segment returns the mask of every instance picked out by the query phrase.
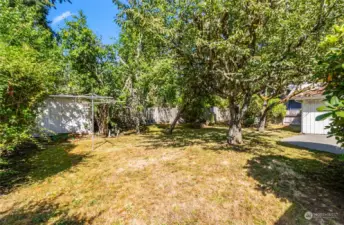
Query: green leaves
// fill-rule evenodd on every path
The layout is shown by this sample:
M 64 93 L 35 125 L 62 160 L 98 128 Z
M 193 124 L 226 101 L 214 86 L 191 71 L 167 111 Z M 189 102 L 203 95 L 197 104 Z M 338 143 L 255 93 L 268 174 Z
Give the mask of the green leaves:
M 252 0 L 238 1 L 207 0 L 197 1 L 163 1 L 137 2 L 133 1 L 126 3 L 115 0 L 120 12 L 116 20 L 122 28 L 121 47 L 119 54 L 127 66 L 122 68 L 126 74 L 135 74 L 133 81 L 138 89 L 152 90 L 154 86 L 146 85 L 151 81 L 160 81 L 164 74 L 171 75 L 176 77 L 178 91 L 184 100 L 197 101 L 201 102 L 208 96 L 219 96 L 232 104 L 235 108 L 233 118 L 238 118 L 243 115 L 254 94 L 260 94 L 267 88 L 271 98 L 279 97 L 287 92 L 288 84 L 299 84 L 312 81 L 314 57 L 318 50 L 318 40 L 329 34 L 330 26 L 342 12 L 341 1 L 331 1 L 331 7 L 327 7 L 321 1 L 315 0 L 304 1 L 290 0 L 287 5 L 274 1 L 256 1 Z M 174 61 L 170 68 L 176 73 L 153 73 L 157 76 L 151 76 L 153 66 L 166 56 Z M 329 42 L 334 42 L 336 38 L 329 37 Z M 283 114 L 282 106 L 277 113 Z M 141 85 L 141 81 L 151 77 Z M 148 96 L 157 96 L 153 94 Z
M 101 41 L 88 26 L 86 17 L 81 10 L 78 15 L 73 16 L 73 20 L 67 22 L 65 27 L 59 31 L 61 49 L 64 53 L 65 72 L 65 76 L 63 77 L 65 85 L 61 85 L 59 89 L 60 92 L 71 94 L 88 94 L 92 92 L 101 95 L 109 95 L 115 97 L 118 93 L 115 92 L 120 89 L 116 72 L 116 53 L 113 46 L 107 46 L 102 44 Z
M 330 100 L 331 101 L 326 101 L 324 106 L 321 106 L 317 108 L 317 111 L 322 112 L 328 112 L 326 113 L 321 115 L 316 118 L 316 121 L 321 121 L 326 119 L 332 116 L 337 117 L 344 117 L 344 113 L 343 109 L 344 105 L 343 102 L 341 102 L 337 96 L 333 96 Z
M 321 106 L 317 108 L 317 111 L 323 112 L 326 111 L 330 111 L 334 108 L 332 107 L 325 106 Z
M 317 78 L 322 80 L 327 81 L 327 86 L 325 94 L 328 101 L 324 104 L 328 107 L 319 109 L 322 111 L 329 111 L 325 114 L 330 114 L 332 118 L 329 129 L 330 130 L 329 134 L 336 137 L 338 143 L 344 147 L 344 78 L 344 24 L 340 24 L 333 27 L 333 32 L 326 37 L 320 46 L 324 52 L 320 57 L 319 63 L 317 69 Z
M 51 32 L 41 23 L 37 21 L 41 19 L 41 6 L 36 5 L 28 6 L 24 5 L 22 1 L 12 1 L 16 4 L 12 7 L 8 6 L 9 0 L 0 1 L 0 104 L 0 155 L 2 150 L 11 150 L 24 141 L 33 139 L 32 135 L 37 131 L 35 122 L 38 108 L 46 96 L 53 91 L 59 81 L 61 69 L 61 53 Z
M 340 117 L 344 118 L 344 111 L 336 111 L 335 114 L 339 117 Z
M 338 106 L 340 104 L 339 100 L 337 96 L 333 96 L 331 99 L 330 104 L 334 107 Z
M 316 117 L 316 121 L 322 121 L 326 119 L 331 117 L 332 116 L 332 112 L 328 112 L 328 113 L 323 114 Z

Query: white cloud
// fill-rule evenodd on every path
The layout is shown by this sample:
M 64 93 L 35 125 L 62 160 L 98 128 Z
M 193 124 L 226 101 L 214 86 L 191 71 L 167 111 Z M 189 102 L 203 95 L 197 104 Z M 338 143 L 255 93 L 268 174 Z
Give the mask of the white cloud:
M 63 20 L 73 15 L 70 11 L 67 11 L 58 16 L 53 19 L 52 23 L 53 25 L 58 23 Z

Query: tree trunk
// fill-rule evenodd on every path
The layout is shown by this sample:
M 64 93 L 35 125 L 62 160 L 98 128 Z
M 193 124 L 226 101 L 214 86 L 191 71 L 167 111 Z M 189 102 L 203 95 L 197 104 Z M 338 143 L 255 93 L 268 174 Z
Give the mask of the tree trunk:
M 243 142 L 242 137 L 241 120 L 240 105 L 237 105 L 233 103 L 231 103 L 230 106 L 230 118 L 228 134 L 227 139 L 227 143 L 231 145 L 235 145 L 242 144 Z
M 268 104 L 267 100 L 264 100 L 264 102 L 263 107 L 261 111 L 261 115 L 259 119 L 258 128 L 257 130 L 260 132 L 263 132 L 265 129 L 266 124 L 267 114 L 269 110 L 267 104 L 268 106 Z
M 173 131 L 174 130 L 177 123 L 181 117 L 183 112 L 184 112 L 185 108 L 185 106 L 183 106 L 178 112 L 175 118 L 170 126 L 170 127 L 167 133 L 168 134 L 172 135 Z
M 135 124 L 136 134 L 140 134 L 140 120 L 139 115 L 136 115 L 135 122 Z
M 109 106 L 106 104 L 100 104 L 99 106 L 98 104 L 97 110 L 96 119 L 100 135 L 101 134 L 107 136 L 108 134 L 109 129 L 108 128 L 108 122 Z
M 259 132 L 263 132 L 265 130 L 268 112 L 275 106 L 279 104 L 285 103 L 285 102 L 289 101 L 292 97 L 297 95 L 310 89 L 311 89 L 312 86 L 304 88 L 298 91 L 299 86 L 295 86 L 286 97 L 282 99 L 278 102 L 275 102 L 269 105 L 268 104 L 268 100 L 266 100 L 266 98 L 268 95 L 267 89 L 265 89 L 265 94 L 263 100 L 264 98 L 264 103 L 263 108 L 261 111 L 261 116 L 260 116 L 258 125 L 257 129 Z M 271 98 L 277 97 L 277 95 L 275 96 L 273 95 L 268 98 L 269 99 L 273 99 Z
M 228 132 L 227 143 L 231 145 L 238 145 L 243 144 L 242 127 L 242 120 L 247 110 L 251 100 L 252 94 L 248 93 L 246 93 L 245 97 L 244 97 L 242 105 L 235 103 L 235 99 L 230 99 L 229 109 L 230 113 L 230 117 L 229 128 Z
M 228 132 L 228 136 L 227 143 L 231 145 L 238 145 L 243 143 L 242 132 L 241 121 L 234 121 L 232 119 L 229 125 L 230 126 Z
M 258 129 L 256 129 L 260 132 L 264 132 L 265 131 L 266 121 L 267 116 L 268 115 L 264 114 L 259 118 Z
M 257 129 L 259 132 L 263 132 L 265 130 L 267 117 L 269 111 L 272 110 L 273 107 L 281 103 L 271 103 L 273 104 L 268 105 L 264 103 L 264 106 L 262 110 L 261 116 L 259 120 L 258 129 Z

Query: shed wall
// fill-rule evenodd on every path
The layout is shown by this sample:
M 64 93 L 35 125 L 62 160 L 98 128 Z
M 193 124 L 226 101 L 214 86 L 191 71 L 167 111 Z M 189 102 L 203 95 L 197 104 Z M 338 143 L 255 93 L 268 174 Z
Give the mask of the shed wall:
M 322 112 L 318 112 L 316 109 L 321 106 L 323 105 L 323 104 L 322 100 L 304 100 L 302 104 L 302 133 L 309 134 L 326 134 L 329 132 L 328 131 L 325 127 L 329 125 L 330 121 L 330 118 L 327 119 L 323 121 L 316 121 L 316 117 L 324 113 Z
M 38 126 L 50 132 L 57 134 L 64 133 L 90 133 L 91 127 L 91 111 L 89 102 L 78 99 L 70 98 L 49 98 L 44 102 L 44 106 L 41 108 L 38 120 Z

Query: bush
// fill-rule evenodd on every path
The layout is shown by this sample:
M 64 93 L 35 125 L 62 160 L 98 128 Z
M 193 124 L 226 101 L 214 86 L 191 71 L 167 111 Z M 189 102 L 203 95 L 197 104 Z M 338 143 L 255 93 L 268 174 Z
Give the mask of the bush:
M 211 125 L 211 126 L 215 124 L 215 117 L 214 113 L 211 113 L 210 116 L 209 121 L 209 125 Z
M 258 95 L 254 95 L 246 113 L 244 118 L 243 125 L 246 127 L 250 127 L 255 125 L 258 118 L 261 112 L 261 110 L 263 106 L 263 101 Z
M 274 106 L 270 112 L 269 112 L 267 117 L 268 121 L 269 122 L 277 124 L 278 123 L 282 123 L 285 116 L 286 116 L 287 110 L 286 105 L 284 104 L 279 104 L 275 106 Z M 271 99 L 268 104 L 272 104 L 281 100 L 277 99 Z
M 344 24 L 340 26 L 334 26 L 334 30 L 332 35 L 328 35 L 324 41 L 319 45 L 327 50 L 327 52 L 322 58 L 319 62 L 318 71 L 318 78 L 322 79 L 323 81 L 327 81 L 327 85 L 325 93 L 327 101 L 326 106 L 318 108 L 319 111 L 326 111 L 326 113 L 318 117 L 317 120 L 321 120 L 331 116 L 331 122 L 329 127 L 329 132 L 330 136 L 334 136 L 339 144 L 344 148 L 344 79 Z
M 243 125 L 246 127 L 250 127 L 256 125 L 257 122 L 259 117 L 260 117 L 264 102 L 258 95 L 254 95 L 251 103 L 246 113 L 244 118 Z M 282 104 L 278 104 L 272 108 L 269 112 L 267 116 L 267 122 L 274 123 L 281 123 L 286 115 L 287 109 L 285 104 L 281 103 Z M 269 100 L 268 104 L 274 104 L 279 101 L 281 100 L 277 98 L 275 98 Z
M 40 132 L 36 128 L 36 116 L 40 105 L 44 99 L 52 90 L 56 90 L 56 84 L 60 76 L 61 67 L 59 62 L 61 54 L 56 42 L 52 37 L 51 31 L 36 22 L 37 17 L 40 15 L 41 6 L 36 6 L 28 7 L 18 2 L 14 7 L 9 7 L 9 0 L 4 1 L 0 1 L 0 97 L 0 152 L 5 151 L 13 150 L 22 143 L 29 140 L 33 142 L 32 134 Z

